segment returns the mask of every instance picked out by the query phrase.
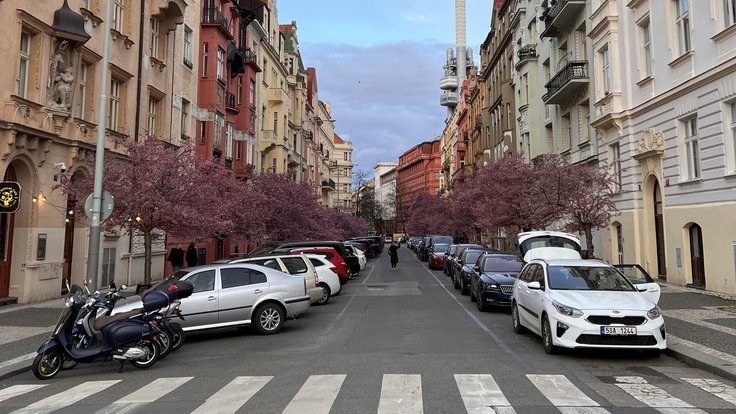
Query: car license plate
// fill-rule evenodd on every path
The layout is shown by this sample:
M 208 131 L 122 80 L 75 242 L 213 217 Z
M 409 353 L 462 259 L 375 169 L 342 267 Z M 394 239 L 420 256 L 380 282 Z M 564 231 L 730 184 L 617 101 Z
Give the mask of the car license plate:
M 601 335 L 637 335 L 637 329 L 634 327 L 619 327 L 605 326 L 601 326 L 600 331 Z

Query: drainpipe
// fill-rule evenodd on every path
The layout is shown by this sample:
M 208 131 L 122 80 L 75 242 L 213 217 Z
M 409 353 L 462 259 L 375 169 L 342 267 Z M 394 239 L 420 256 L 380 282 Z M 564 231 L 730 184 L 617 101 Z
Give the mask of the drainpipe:
M 136 144 L 139 140 L 140 122 L 141 103 L 142 83 L 143 55 L 144 45 L 145 14 L 146 0 L 141 0 L 141 5 L 140 20 L 139 24 L 140 28 L 139 33 L 139 50 L 138 59 L 137 80 L 136 103 L 135 127 L 134 138 Z

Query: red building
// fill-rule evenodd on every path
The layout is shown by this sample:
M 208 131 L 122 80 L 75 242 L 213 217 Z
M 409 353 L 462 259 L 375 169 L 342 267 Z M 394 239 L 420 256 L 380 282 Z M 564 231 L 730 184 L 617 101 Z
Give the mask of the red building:
M 441 141 L 438 139 L 421 143 L 410 149 L 400 156 L 398 166 L 396 167 L 397 175 L 396 181 L 397 195 L 399 199 L 400 209 L 405 210 L 410 206 L 416 194 L 422 192 L 437 195 L 440 191 L 440 182 L 439 178 L 441 166 L 441 160 L 440 156 L 441 146 Z M 405 220 L 406 218 L 402 212 L 397 212 L 397 220 Z

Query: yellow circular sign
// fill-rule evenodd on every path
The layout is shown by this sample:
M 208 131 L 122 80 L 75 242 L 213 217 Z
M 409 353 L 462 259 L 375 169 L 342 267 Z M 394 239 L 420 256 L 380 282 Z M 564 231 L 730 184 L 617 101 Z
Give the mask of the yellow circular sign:
M 21 190 L 20 185 L 16 182 L 0 182 L 0 213 L 11 213 L 16 211 L 19 207 Z

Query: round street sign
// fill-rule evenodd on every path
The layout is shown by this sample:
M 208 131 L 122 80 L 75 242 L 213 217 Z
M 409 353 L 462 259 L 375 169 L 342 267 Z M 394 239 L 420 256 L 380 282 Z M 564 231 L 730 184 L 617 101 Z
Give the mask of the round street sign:
M 108 191 L 103 191 L 102 195 L 102 199 L 100 217 L 100 223 L 108 218 L 109 218 L 114 208 L 114 200 L 112 195 Z M 92 220 L 93 206 L 93 198 L 94 192 L 87 197 L 85 204 L 85 212 L 88 217 Z

